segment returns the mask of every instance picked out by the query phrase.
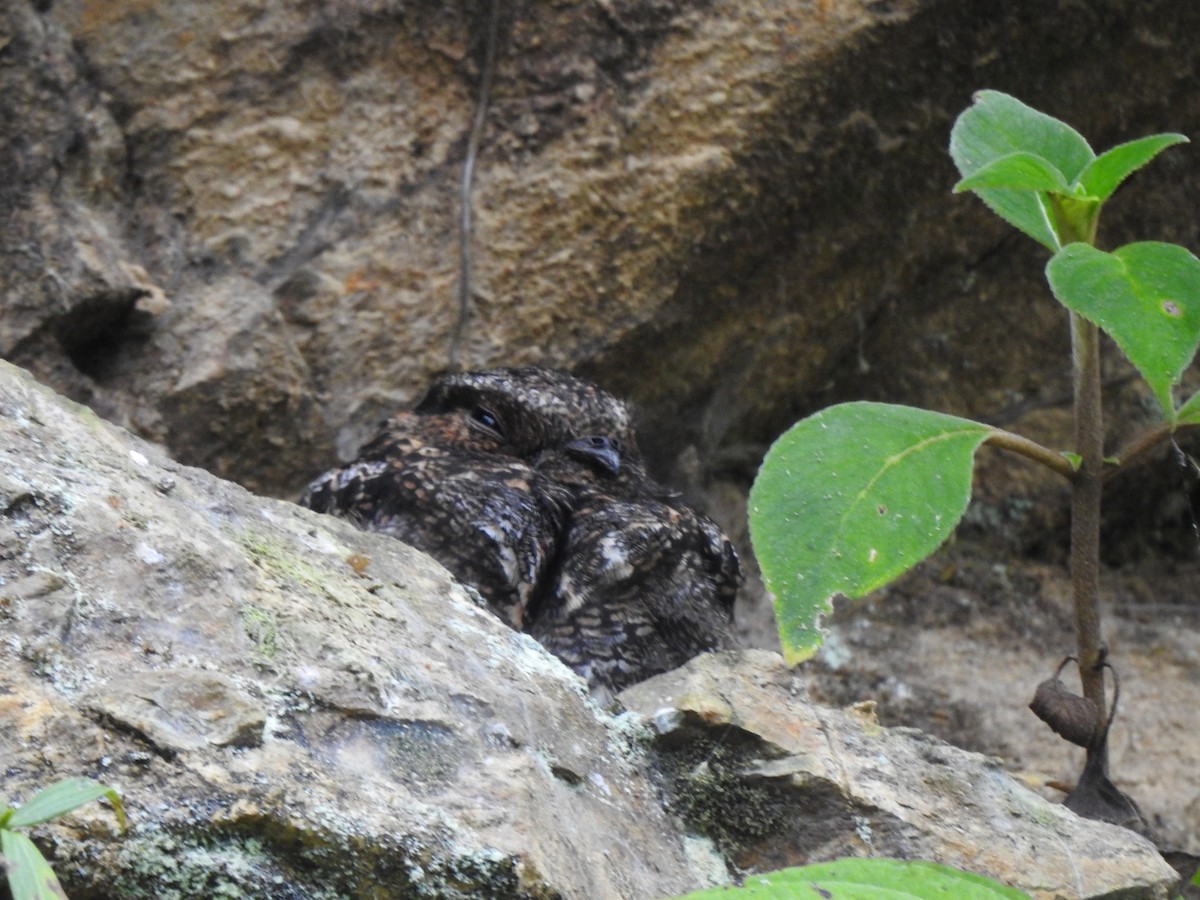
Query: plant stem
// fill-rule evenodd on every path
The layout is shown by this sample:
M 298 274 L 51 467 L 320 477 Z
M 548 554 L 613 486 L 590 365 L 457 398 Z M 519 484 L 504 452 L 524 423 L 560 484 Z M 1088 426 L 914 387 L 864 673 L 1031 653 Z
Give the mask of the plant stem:
M 472 293 L 471 282 L 472 256 L 471 252 L 472 230 L 472 189 L 479 148 L 487 117 L 490 95 L 495 73 L 500 9 L 499 0 L 492 0 L 488 19 L 484 60 L 481 68 L 479 93 L 468 139 L 460 186 L 458 314 L 450 342 L 448 368 L 452 371 L 458 371 L 460 349 L 470 317 Z
M 1019 454 L 1042 464 L 1069 480 L 1073 480 L 1075 476 L 1075 468 L 1067 457 L 1021 435 L 1001 429 L 994 429 L 986 439 L 985 444 Z
M 1071 312 L 1071 328 L 1075 384 L 1075 441 L 1080 463 L 1072 483 L 1070 570 L 1075 613 L 1079 664 L 1083 695 L 1095 705 L 1097 734 L 1103 728 L 1107 714 L 1103 670 L 1099 667 L 1102 657 L 1099 594 L 1099 541 L 1101 497 L 1103 478 L 1103 446 L 1099 338 L 1096 326 Z
M 1105 481 L 1140 462 L 1142 458 L 1161 444 L 1177 435 L 1197 430 L 1200 425 L 1192 422 L 1176 425 L 1162 424 L 1138 436 L 1118 454 L 1116 465 L 1109 465 L 1105 473 Z

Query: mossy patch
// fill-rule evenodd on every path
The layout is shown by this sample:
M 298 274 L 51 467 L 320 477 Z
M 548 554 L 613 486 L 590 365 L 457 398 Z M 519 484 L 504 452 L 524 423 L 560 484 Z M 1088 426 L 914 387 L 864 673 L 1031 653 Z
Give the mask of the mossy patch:
M 349 604 L 353 602 L 354 594 L 342 586 L 343 579 L 341 571 L 336 578 L 329 577 L 322 569 L 297 554 L 294 546 L 267 535 L 259 533 L 243 532 L 238 537 L 239 542 L 245 549 L 250 560 L 268 579 L 286 587 L 296 587 L 339 604 Z
M 734 727 L 713 732 L 697 732 L 687 740 L 672 741 L 661 749 L 660 761 L 671 808 L 691 830 L 711 838 L 724 856 L 730 858 L 767 836 L 784 830 L 791 812 L 785 805 L 782 793 L 763 780 L 747 776 L 746 772 L 762 754 L 761 740 Z
M 240 542 L 247 552 L 249 559 L 268 575 L 278 580 L 318 588 L 322 587 L 326 580 L 320 571 L 306 561 L 296 556 L 292 548 L 282 542 L 261 534 L 245 533 L 240 536 Z
M 270 661 L 274 660 L 278 647 L 278 631 L 275 618 L 271 613 L 260 608 L 250 605 L 242 606 L 241 614 L 244 631 L 259 653 L 265 660 Z
M 130 900 L 185 900 L 192 897 L 324 900 L 353 896 L 379 898 L 522 898 L 526 900 L 549 900 L 559 895 L 547 889 L 541 878 L 515 858 L 493 849 L 467 850 L 452 848 L 444 833 L 375 840 L 319 829 L 302 829 L 259 815 L 190 831 L 146 829 L 122 841 L 116 875 L 104 890 Z

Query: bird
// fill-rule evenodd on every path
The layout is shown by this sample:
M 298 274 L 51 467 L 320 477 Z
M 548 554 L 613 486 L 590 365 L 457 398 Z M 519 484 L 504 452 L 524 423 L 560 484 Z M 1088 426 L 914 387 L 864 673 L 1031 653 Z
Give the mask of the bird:
M 620 445 L 622 452 L 634 458 L 640 458 L 633 413 L 628 404 L 594 384 L 561 370 L 534 366 L 526 366 L 479 371 L 441 374 L 415 409 L 416 414 L 445 413 L 458 410 L 488 411 L 500 427 L 505 451 L 520 458 L 529 459 L 547 448 L 560 447 L 570 440 L 593 434 L 604 435 Z
M 388 534 L 430 554 L 460 580 L 476 589 L 492 612 L 516 630 L 524 629 L 529 602 L 555 556 L 571 498 L 570 489 L 537 472 L 530 463 L 537 454 L 572 440 L 575 435 L 596 431 L 609 435 L 637 454 L 632 412 L 626 404 L 595 385 L 559 370 L 537 367 L 518 367 L 437 375 L 423 399 L 413 409 L 402 411 L 385 420 L 352 461 L 324 472 L 309 484 L 298 500 L 301 506 L 347 519 L 363 530 Z
M 595 698 L 606 702 L 623 688 L 674 668 L 703 652 L 733 648 L 733 606 L 741 582 L 740 565 L 731 541 L 714 521 L 688 506 L 679 494 L 657 483 L 648 475 L 638 453 L 610 435 L 588 435 L 542 451 L 533 462 L 538 472 L 572 494 L 557 557 L 530 609 L 529 634 L 587 681 Z

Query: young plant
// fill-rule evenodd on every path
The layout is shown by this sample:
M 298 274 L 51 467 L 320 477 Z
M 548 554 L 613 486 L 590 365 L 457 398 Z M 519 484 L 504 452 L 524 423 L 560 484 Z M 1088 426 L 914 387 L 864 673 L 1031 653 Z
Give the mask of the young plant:
M 1101 491 L 1104 480 L 1181 427 L 1200 423 L 1200 393 L 1177 406 L 1172 392 L 1200 343 L 1200 260 L 1179 245 L 1139 242 L 1106 253 L 1095 246 L 1100 209 L 1126 178 L 1168 146 L 1187 141 L 1181 134 L 1161 134 L 1122 144 L 1098 156 L 1073 128 L 998 91 L 981 91 L 952 127 L 950 153 L 962 176 L 954 191 L 974 191 L 993 211 L 1052 252 L 1045 272 L 1053 295 L 1069 311 L 1074 384 L 1075 446 L 1059 453 L 1019 435 L 965 419 L 909 407 L 859 401 L 830 407 L 794 425 L 769 450 L 750 494 L 750 535 L 768 587 L 773 593 L 784 655 L 792 665 L 811 657 L 823 639 L 819 623 L 837 593 L 854 600 L 891 581 L 939 548 L 968 507 L 975 451 L 984 444 L 1021 454 L 1062 475 L 1071 486 L 1071 574 L 1082 698 L 1057 688 L 1056 679 L 1039 690 L 1039 715 L 1064 737 L 1087 748 L 1089 765 L 1067 804 L 1081 814 L 1113 820 L 1136 818 L 1136 808 L 1107 782 L 1106 738 L 1111 716 L 1105 697 L 1105 655 L 1099 607 L 1099 536 Z M 1108 334 L 1147 382 L 1163 413 L 1163 425 L 1139 438 L 1117 459 L 1104 459 L 1098 331 Z M 1119 801 L 1096 800 L 1099 795 L 1120 797 Z
M 13 900 L 60 900 L 66 895 L 50 865 L 30 839 L 16 829 L 29 827 L 49 821 L 102 796 L 109 799 L 121 829 L 125 826 L 124 810 L 116 791 L 88 779 L 79 778 L 60 781 L 42 790 L 21 807 L 4 806 L 0 814 L 0 853 Z

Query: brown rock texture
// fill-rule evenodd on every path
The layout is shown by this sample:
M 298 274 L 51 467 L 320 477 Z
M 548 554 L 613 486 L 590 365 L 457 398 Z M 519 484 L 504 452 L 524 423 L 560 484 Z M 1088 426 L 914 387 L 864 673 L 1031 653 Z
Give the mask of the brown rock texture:
M 1100 145 L 1168 126 L 1184 130 L 1197 113 L 1188 83 L 1195 52 L 1181 41 L 1200 15 L 1189 4 L 1120 0 L 1048 10 L 1030 1 L 996 12 L 936 0 L 758 3 L 620 2 L 504 5 L 493 92 L 476 172 L 472 315 L 459 355 L 466 367 L 530 361 L 579 368 L 643 406 L 651 454 L 663 469 L 694 444 L 705 469 L 753 466 L 754 451 L 800 414 L 843 396 L 882 395 L 971 415 L 997 415 L 1060 395 L 1061 316 L 1036 285 L 1037 251 L 1010 238 L 977 202 L 948 195 L 955 176 L 945 148 L 950 123 L 979 86 L 1002 88 L 1073 122 Z M 460 174 L 485 51 L 486 4 L 345 0 L 336 4 L 155 4 L 59 0 L 40 12 L 24 0 L 3 10 L 8 185 L 0 353 L 173 451 L 258 490 L 289 495 L 336 452 L 346 456 L 372 422 L 417 394 L 431 372 L 446 365 L 457 318 Z M 1195 231 L 1177 193 L 1160 190 L 1177 172 L 1168 165 L 1142 177 L 1151 198 L 1108 219 L 1108 240 L 1147 229 L 1157 238 L 1186 240 Z M 1119 100 L 1107 96 L 1114 59 L 1121 63 Z M 1013 327 L 1031 339 L 1014 357 Z

